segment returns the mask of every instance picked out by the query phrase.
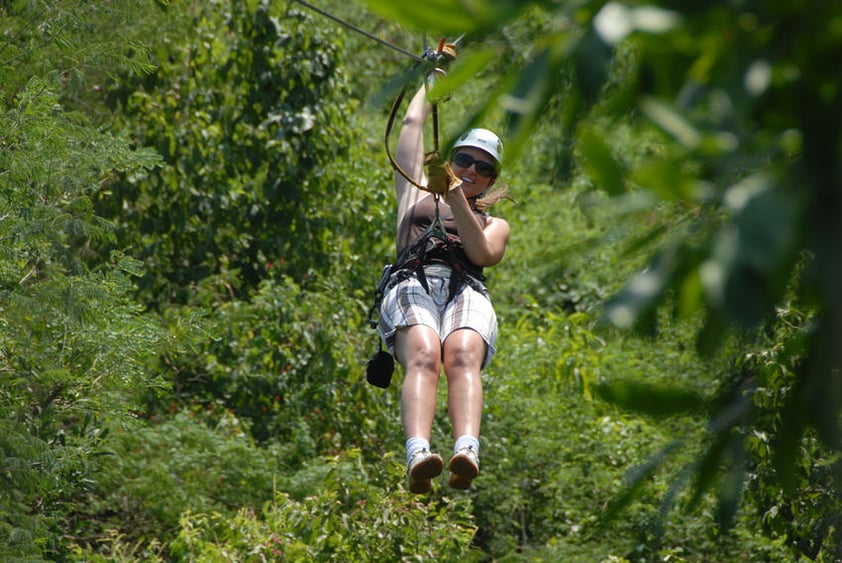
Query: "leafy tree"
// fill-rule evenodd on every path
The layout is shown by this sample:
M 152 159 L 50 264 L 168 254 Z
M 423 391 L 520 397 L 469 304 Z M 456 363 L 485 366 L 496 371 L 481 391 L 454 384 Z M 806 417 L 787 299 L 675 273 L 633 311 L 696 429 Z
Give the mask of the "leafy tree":
M 243 510 L 233 519 L 210 515 L 187 515 L 174 546 L 175 555 L 185 559 L 198 558 L 212 560 L 231 553 L 237 560 L 248 561 L 272 560 L 363 561 L 374 559 L 386 561 L 402 561 L 414 559 L 478 561 L 480 554 L 470 545 L 475 531 L 465 502 L 447 501 L 426 503 L 415 501 L 397 482 L 403 482 L 403 464 L 391 463 L 385 476 L 369 475 L 355 451 L 327 460 L 329 470 L 316 493 L 299 501 L 282 492 L 266 505 L 261 515 Z
M 0 28 L 3 38 L 0 50 L 0 91 L 6 104 L 27 87 L 32 77 L 52 77 L 61 81 L 60 94 L 66 107 L 95 112 L 97 96 L 103 80 L 118 69 L 129 68 L 141 73 L 151 71 L 149 51 L 134 33 L 138 28 L 132 24 L 141 20 L 159 3 L 152 0 L 117 0 L 113 2 L 94 1 L 81 4 L 73 0 L 49 0 L 42 2 L 17 1 L 5 2 L 0 7 Z M 120 29 L 124 33 L 114 34 L 113 29 Z
M 332 164 L 350 143 L 348 116 L 354 110 L 339 57 L 340 44 L 314 24 L 308 14 L 292 10 L 277 16 L 268 1 L 196 5 L 176 18 L 185 25 L 162 28 L 160 41 L 153 55 L 158 70 L 150 75 L 127 75 L 112 85 L 111 102 L 122 106 L 138 143 L 156 149 L 166 164 L 145 175 L 130 176 L 111 187 L 113 194 L 101 203 L 102 211 L 119 225 L 119 245 L 134 247 L 150 272 L 142 281 L 143 299 L 152 304 L 191 303 L 196 286 L 207 285 L 211 293 L 194 298 L 206 303 L 249 294 L 271 268 L 302 282 L 316 270 L 326 270 L 334 253 L 330 211 L 338 209 L 330 182 L 339 181 L 330 171 Z
M 0 395 L 0 422 L 4 429 L 0 443 L 3 485 L 2 555 L 37 555 L 59 549 L 45 531 L 62 520 L 63 503 L 87 485 L 89 457 L 99 450 L 105 435 L 100 419 L 125 414 L 124 397 L 129 390 L 160 384 L 145 368 L 164 337 L 155 321 L 140 316 L 141 308 L 132 300 L 133 278 L 141 271 L 137 261 L 116 253 L 111 259 L 95 264 L 85 263 L 97 241 L 114 236 L 108 224 L 93 213 L 92 198 L 113 171 L 136 171 L 152 166 L 156 159 L 147 152 L 133 151 L 125 141 L 98 130 L 81 115 L 63 111 L 50 83 L 34 79 L 0 118 L 4 147 L 0 164 L 5 173 L 0 176 L 0 238 L 3 242 L 0 260 L 0 302 L 2 342 L 0 361 L 3 383 Z
M 498 208 L 515 226 L 510 256 L 491 278 L 503 330 L 500 357 L 489 369 L 482 480 L 464 497 L 439 486 L 428 500 L 406 497 L 404 465 L 383 452 L 400 451 L 396 384 L 384 392 L 365 385 L 361 368 L 376 338 L 363 324 L 373 282 L 393 251 L 392 189 L 381 134 L 391 84 L 377 92 L 405 63 L 291 2 L 51 2 L 6 2 L 0 9 L 3 116 L 0 120 L 0 340 L 0 480 L 0 556 L 110 561 L 305 558 L 318 560 L 495 559 L 595 560 L 791 560 L 785 541 L 810 557 L 831 558 L 839 518 L 837 464 L 824 434 L 782 425 L 781 413 L 798 416 L 826 309 L 810 290 L 819 275 L 816 185 L 805 158 L 816 142 L 799 123 L 813 108 L 788 111 L 781 95 L 795 96 L 805 79 L 792 72 L 800 62 L 817 84 L 815 57 L 831 51 L 837 37 L 832 25 L 798 44 L 792 28 L 817 22 L 783 17 L 795 4 L 683 4 L 671 12 L 594 1 L 521 3 L 505 0 L 408 5 L 369 1 L 396 21 L 374 19 L 355 2 L 332 6 L 337 13 L 410 49 L 419 36 L 403 25 L 463 37 L 463 52 L 436 94 L 458 94 L 445 104 L 445 137 L 477 120 L 509 126 L 507 174 L 519 205 Z M 712 294 L 705 271 L 741 272 L 757 267 L 774 309 L 732 308 L 732 293 Z M 776 244 L 745 245 L 763 238 L 769 209 L 790 227 Z M 657 338 L 645 341 L 593 323 L 599 313 Z M 779 485 L 787 443 L 799 445 L 789 491 Z M 640 270 L 646 275 L 602 309 L 597 304 Z M 730 231 L 742 233 L 730 259 L 721 238 Z M 599 520 L 605 506 L 625 509 L 624 519 Z M 448 444 L 445 412 L 435 442 Z M 704 357 L 690 357 L 697 328 Z M 792 208 L 787 180 L 802 186 Z M 623 413 L 597 395 L 646 415 Z M 710 523 L 733 524 L 730 538 Z M 771 187 L 749 182 L 761 170 Z M 734 273 L 728 291 L 743 284 Z
M 373 336 L 364 329 L 373 271 L 378 272 L 393 243 L 384 234 L 393 230 L 394 218 L 382 202 L 389 190 L 386 170 L 372 171 L 374 147 L 350 141 L 351 126 L 357 124 L 342 55 L 342 38 L 313 23 L 312 14 L 289 8 L 283 11 L 265 1 L 171 8 L 160 18 L 159 39 L 153 51 L 158 70 L 147 76 L 130 73 L 112 82 L 107 96 L 138 142 L 156 149 L 164 158 L 162 165 L 149 173 L 127 176 L 112 184 L 97 208 L 118 225 L 116 247 L 131 247 L 147 267 L 139 298 L 159 312 L 185 347 L 163 360 L 172 375 L 175 396 L 150 396 L 146 415 L 171 413 L 173 400 L 188 408 L 231 409 L 247 422 L 257 441 L 290 438 L 303 432 L 316 437 L 320 451 L 337 449 L 360 429 L 364 409 L 330 416 L 338 406 L 366 398 L 367 390 L 355 373 Z M 206 331 L 184 334 L 178 327 L 200 315 Z
M 21 2 L 2 4 L 0 20 L 4 33 L 0 45 L 0 254 L 0 455 L 0 557 L 6 560 L 20 557 L 60 559 L 65 552 L 61 540 L 63 520 L 75 498 L 89 486 L 92 458 L 103 453 L 107 432 L 104 420 L 128 416 L 127 399 L 137 390 L 162 384 L 145 369 L 165 338 L 157 323 L 144 316 L 132 297 L 134 279 L 143 271 L 140 263 L 118 251 L 98 259 L 98 246 L 115 238 L 112 226 L 94 213 L 94 198 L 116 173 L 132 174 L 155 167 L 159 159 L 149 150 L 135 150 L 125 138 L 105 131 L 83 113 L 69 109 L 86 66 L 112 58 L 125 62 L 143 60 L 111 53 L 114 43 L 104 39 L 88 43 L 102 22 L 123 16 L 137 5 L 127 2 L 110 3 L 107 12 L 101 3 L 52 2 L 48 7 Z

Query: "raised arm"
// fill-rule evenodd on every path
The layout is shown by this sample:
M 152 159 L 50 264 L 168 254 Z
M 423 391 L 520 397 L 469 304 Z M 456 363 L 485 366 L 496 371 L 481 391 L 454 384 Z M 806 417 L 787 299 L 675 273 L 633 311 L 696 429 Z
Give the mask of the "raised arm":
M 424 169 L 424 123 L 431 110 L 431 106 L 426 98 L 426 88 L 422 85 L 410 102 L 403 120 L 395 152 L 395 158 L 398 164 L 413 180 L 422 185 L 426 185 L 426 181 Z M 395 182 L 398 210 L 396 224 L 400 225 L 407 210 L 420 199 L 430 194 L 420 190 L 410 183 L 401 173 L 395 170 Z

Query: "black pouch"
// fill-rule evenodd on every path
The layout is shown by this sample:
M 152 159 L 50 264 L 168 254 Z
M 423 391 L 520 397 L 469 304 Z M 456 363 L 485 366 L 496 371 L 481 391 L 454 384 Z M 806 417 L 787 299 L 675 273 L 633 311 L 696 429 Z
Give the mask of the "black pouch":
M 385 389 L 389 387 L 394 370 L 394 360 L 392 356 L 388 351 L 384 351 L 381 346 L 380 350 L 377 352 L 368 360 L 366 368 L 366 378 L 369 384 Z
M 391 354 L 383 349 L 383 343 L 378 335 L 379 350 L 368 360 L 366 367 L 366 378 L 369 384 L 385 389 L 389 387 L 394 370 L 394 360 Z M 374 303 L 369 311 L 368 322 L 372 329 L 377 329 L 377 322 L 374 317 L 379 311 L 381 300 L 390 280 L 392 273 L 392 264 L 387 264 L 384 268 L 379 282 L 375 291 L 374 299 Z

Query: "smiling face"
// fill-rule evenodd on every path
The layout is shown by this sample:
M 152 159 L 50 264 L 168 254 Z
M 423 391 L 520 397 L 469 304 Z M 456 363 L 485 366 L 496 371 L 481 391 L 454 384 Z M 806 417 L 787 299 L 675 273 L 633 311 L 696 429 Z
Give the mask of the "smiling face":
M 451 159 L 451 166 L 454 173 L 462 182 L 462 189 L 468 198 L 479 196 L 481 194 L 495 182 L 496 177 L 480 174 L 477 170 L 478 164 L 472 161 L 477 161 L 481 163 L 486 163 L 495 169 L 494 160 L 490 155 L 481 149 L 466 146 L 458 148 Z M 471 162 L 464 166 L 460 166 L 458 161 L 464 160 L 456 155 L 463 153 L 471 157 Z M 484 167 L 480 164 L 481 171 Z

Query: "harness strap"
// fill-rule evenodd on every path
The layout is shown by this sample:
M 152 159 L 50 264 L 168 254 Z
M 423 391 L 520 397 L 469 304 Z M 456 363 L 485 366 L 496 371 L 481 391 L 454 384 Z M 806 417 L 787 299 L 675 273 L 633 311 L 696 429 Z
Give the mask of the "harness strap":
M 375 313 L 379 311 L 383 296 L 392 287 L 414 275 L 427 293 L 431 292 L 424 268 L 425 265 L 437 260 L 442 261 L 452 268 L 449 285 L 448 302 L 453 299 L 464 285 L 469 285 L 475 290 L 481 293 L 487 293 L 482 283 L 485 279 L 481 271 L 472 271 L 457 257 L 456 248 L 447 236 L 438 214 L 438 205 L 436 217 L 424 233 L 410 245 L 402 250 L 394 263 L 384 267 L 383 273 L 374 293 L 374 302 L 368 313 L 368 321 L 371 328 L 376 329 L 378 324 L 374 319 Z

